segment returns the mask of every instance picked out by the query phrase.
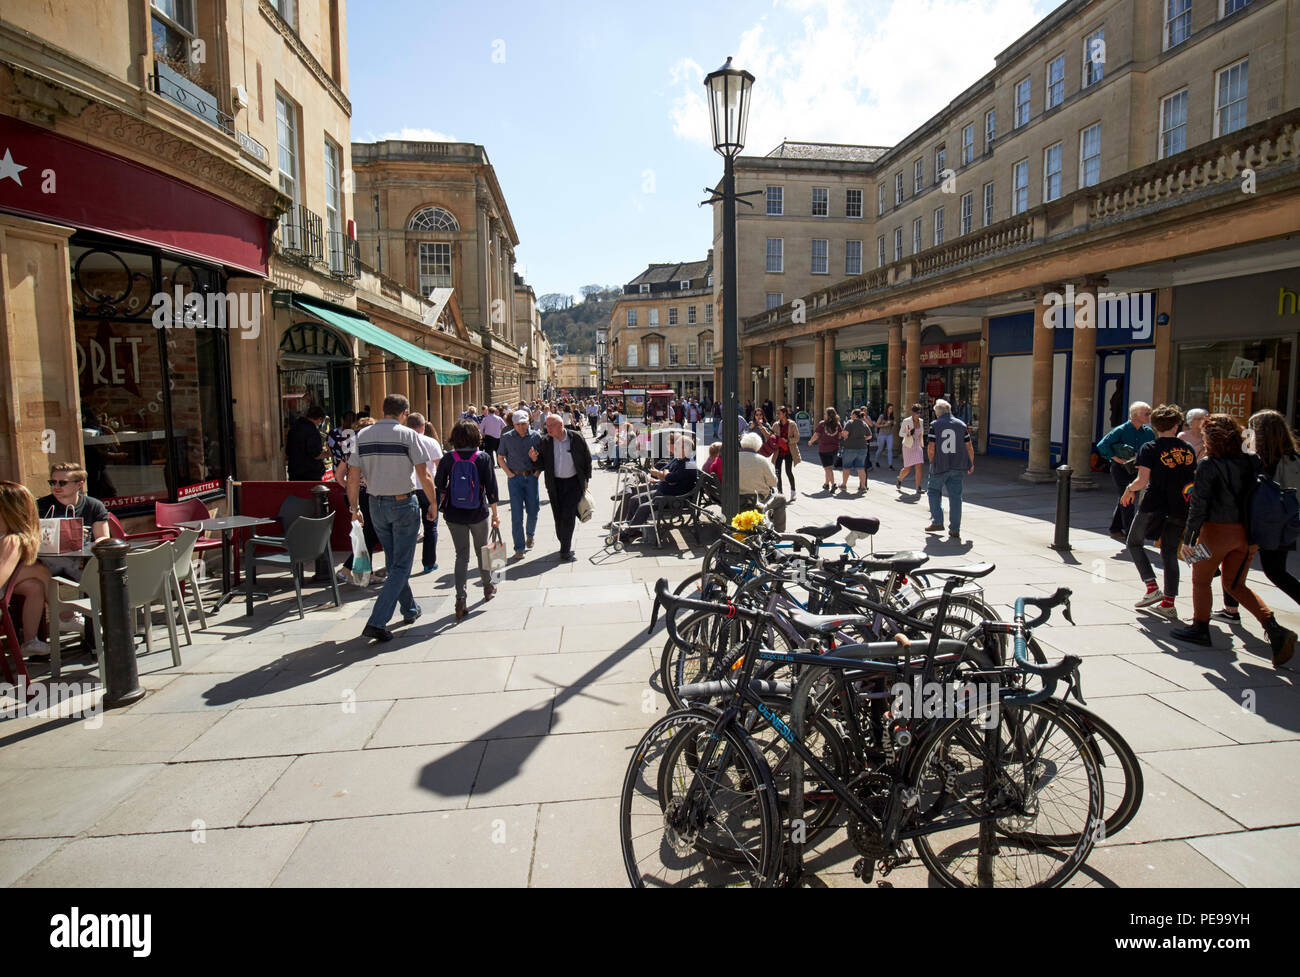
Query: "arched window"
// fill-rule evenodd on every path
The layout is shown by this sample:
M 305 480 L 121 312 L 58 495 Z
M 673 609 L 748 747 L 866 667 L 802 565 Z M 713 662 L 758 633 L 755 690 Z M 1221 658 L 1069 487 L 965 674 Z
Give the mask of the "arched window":
M 409 230 L 438 231 L 456 231 L 461 230 L 455 216 L 443 208 L 430 206 L 421 209 L 412 216 L 409 225 Z

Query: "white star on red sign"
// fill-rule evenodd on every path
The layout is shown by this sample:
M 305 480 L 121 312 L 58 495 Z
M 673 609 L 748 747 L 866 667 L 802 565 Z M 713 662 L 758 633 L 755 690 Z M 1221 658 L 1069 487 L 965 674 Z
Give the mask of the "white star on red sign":
M 4 155 L 0 160 L 0 180 L 11 177 L 19 186 L 23 186 L 21 180 L 18 174 L 29 167 L 18 165 L 13 161 L 10 150 L 6 148 Z

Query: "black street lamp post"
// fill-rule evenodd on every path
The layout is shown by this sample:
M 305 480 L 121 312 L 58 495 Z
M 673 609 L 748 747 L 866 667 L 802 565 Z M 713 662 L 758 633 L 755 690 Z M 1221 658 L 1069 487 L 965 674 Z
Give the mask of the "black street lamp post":
M 738 393 L 739 357 L 737 315 L 736 195 L 734 168 L 735 157 L 743 150 L 753 75 L 746 71 L 733 67 L 729 56 L 724 66 L 706 76 L 704 81 L 708 94 L 714 148 L 724 159 L 724 174 L 721 192 L 707 191 L 714 195 L 706 203 L 721 202 L 723 206 L 722 293 L 723 366 L 722 373 L 722 469 L 725 474 L 721 484 L 723 513 L 729 519 L 739 512 L 739 423 L 740 405 Z

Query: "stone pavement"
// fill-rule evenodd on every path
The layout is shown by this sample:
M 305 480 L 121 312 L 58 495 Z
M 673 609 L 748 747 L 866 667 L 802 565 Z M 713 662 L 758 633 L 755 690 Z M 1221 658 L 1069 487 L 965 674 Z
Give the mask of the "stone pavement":
M 544 503 L 535 551 L 510 569 L 495 601 L 483 606 L 472 583 L 470 616 L 458 626 L 452 616 L 450 539 L 442 535 L 437 572 L 412 579 L 426 615 L 385 646 L 358 639 L 374 593 L 347 586 L 342 610 L 310 586 L 307 619 L 299 622 L 287 578 L 259 578 L 276 596 L 246 619 L 241 602 L 230 604 L 172 668 L 167 650 L 139 659 L 147 697 L 89 730 L 81 721 L 37 716 L 0 722 L 0 883 L 23 886 L 314 886 L 409 885 L 624 886 L 617 824 L 618 794 L 632 747 L 665 704 L 650 682 L 665 638 L 646 634 L 655 579 L 681 580 L 699 567 L 689 550 L 603 552 L 599 525 L 608 518 L 614 475 L 596 473 L 597 518 L 578 529 L 576 564 L 557 564 L 552 520 Z M 985 591 L 994 604 L 1071 585 L 1077 628 L 1058 623 L 1039 632 L 1050 653 L 1083 654 L 1084 689 L 1091 706 L 1119 729 L 1141 755 L 1147 787 L 1142 810 L 1125 832 L 1099 846 L 1073 884 L 1088 886 L 1293 886 L 1300 878 L 1300 700 L 1293 671 L 1272 669 L 1258 626 L 1218 626 L 1214 650 L 1189 650 L 1167 640 L 1168 621 L 1132 611 L 1139 588 L 1132 565 L 1105 532 L 1113 499 L 1108 489 L 1075 496 L 1073 552 L 1061 556 L 1049 549 L 1056 488 L 1018 483 L 1019 465 L 981 457 L 969 485 L 961 545 L 922 534 L 929 515 L 923 499 L 894 491 L 891 472 L 876 469 L 869 494 L 841 499 L 820 494 L 821 469 L 804 463 L 790 528 L 851 512 L 881 516 L 880 549 L 923 548 L 937 558 L 988 559 L 999 564 Z M 851 886 L 854 854 L 840 832 L 810 857 L 809 868 L 828 886 Z M 1258 591 L 1293 628 L 1300 614 L 1256 572 Z M 897 886 L 926 886 L 924 869 L 907 866 L 888 878 Z

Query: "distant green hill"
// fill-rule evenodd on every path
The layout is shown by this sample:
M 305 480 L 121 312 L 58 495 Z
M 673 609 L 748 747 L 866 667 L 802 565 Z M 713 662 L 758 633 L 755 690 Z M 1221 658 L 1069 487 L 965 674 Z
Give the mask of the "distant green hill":
M 539 297 L 538 305 L 542 312 L 542 329 L 552 344 L 566 344 L 568 353 L 595 353 L 595 330 L 603 326 L 607 327 L 616 301 L 622 293 L 622 286 L 588 286 L 582 287 L 584 298 L 576 303 L 571 295 L 551 293 Z

